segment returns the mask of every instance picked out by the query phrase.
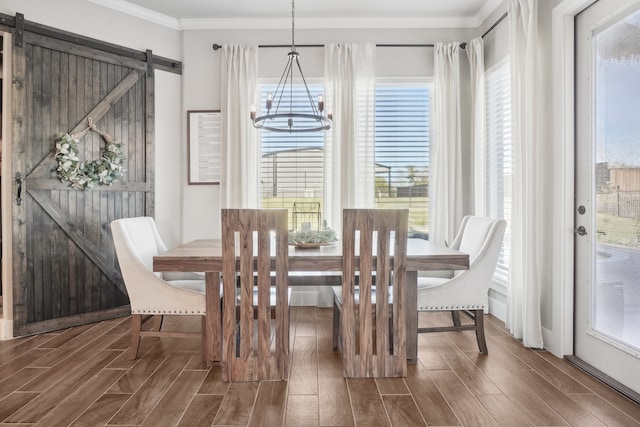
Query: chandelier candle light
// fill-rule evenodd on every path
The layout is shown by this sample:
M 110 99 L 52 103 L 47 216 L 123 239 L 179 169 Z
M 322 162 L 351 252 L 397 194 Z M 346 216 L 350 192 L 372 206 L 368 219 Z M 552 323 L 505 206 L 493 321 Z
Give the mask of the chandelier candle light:
M 324 114 L 325 109 L 324 94 L 317 94 L 317 105 L 308 87 L 299 62 L 299 55 L 295 50 L 295 0 L 292 0 L 292 37 L 291 50 L 288 54 L 288 61 L 274 93 L 269 93 L 265 102 L 266 114 L 256 117 L 257 113 L 255 105 L 251 105 L 250 117 L 255 128 L 276 132 L 286 132 L 290 133 L 319 131 L 330 129 L 332 122 L 332 115 L 330 111 Z M 298 70 L 305 89 L 306 99 L 310 105 L 304 112 L 294 112 L 293 74 L 295 69 Z M 284 95 L 287 88 L 289 92 L 288 100 Z

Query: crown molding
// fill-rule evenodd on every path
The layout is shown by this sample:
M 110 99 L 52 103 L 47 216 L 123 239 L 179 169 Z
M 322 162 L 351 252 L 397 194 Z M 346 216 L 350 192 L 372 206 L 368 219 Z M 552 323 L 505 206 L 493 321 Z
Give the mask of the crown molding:
M 503 2 L 502 0 L 487 0 L 482 7 L 475 17 L 475 21 L 476 21 L 474 26 L 479 28 L 484 22 Z
M 415 29 L 428 28 L 476 28 L 477 17 L 470 18 L 296 18 L 296 28 L 315 29 L 386 29 L 411 28 Z M 218 30 L 241 29 L 288 29 L 292 26 L 290 19 L 256 18 L 230 18 L 226 19 L 180 19 L 183 30 L 204 30 L 213 29 Z
M 386 29 L 409 28 L 415 29 L 428 28 L 478 28 L 497 7 L 501 4 L 503 0 L 488 0 L 474 17 L 426 18 L 417 17 L 407 18 L 297 18 L 296 23 L 298 28 L 317 29 Z M 88 0 L 92 2 L 144 20 L 176 30 L 200 30 L 257 29 L 289 29 L 291 24 L 289 19 L 257 18 L 208 18 L 177 19 L 133 4 L 125 0 Z
M 181 31 L 183 29 L 180 20 L 130 3 L 124 0 L 88 0 L 94 3 L 147 21 L 173 29 Z

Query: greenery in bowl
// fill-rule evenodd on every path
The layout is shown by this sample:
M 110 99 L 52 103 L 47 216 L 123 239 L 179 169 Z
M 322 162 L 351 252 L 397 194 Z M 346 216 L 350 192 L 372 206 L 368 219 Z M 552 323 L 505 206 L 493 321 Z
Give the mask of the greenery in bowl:
M 312 231 L 291 231 L 289 234 L 289 243 L 293 245 L 306 244 L 325 244 L 332 243 L 337 241 L 336 232 L 328 226 L 326 220 L 323 220 L 321 231 L 310 230 Z

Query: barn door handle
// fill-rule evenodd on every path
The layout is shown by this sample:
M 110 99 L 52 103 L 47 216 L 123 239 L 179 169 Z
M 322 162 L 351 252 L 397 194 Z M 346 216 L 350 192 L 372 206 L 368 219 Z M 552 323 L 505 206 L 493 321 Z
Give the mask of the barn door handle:
M 17 190 L 16 205 L 21 206 L 22 201 L 21 197 L 22 185 L 22 177 L 21 175 L 18 171 L 15 176 L 15 182 L 17 186 Z

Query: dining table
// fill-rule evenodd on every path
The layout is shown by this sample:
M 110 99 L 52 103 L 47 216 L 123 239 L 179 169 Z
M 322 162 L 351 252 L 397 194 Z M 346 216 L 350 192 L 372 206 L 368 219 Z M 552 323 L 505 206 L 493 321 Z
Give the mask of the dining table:
M 207 362 L 219 362 L 221 358 L 221 330 L 220 277 L 222 270 L 222 243 L 220 239 L 198 239 L 180 245 L 155 256 L 153 260 L 153 272 L 204 272 L 205 280 L 206 306 L 204 333 L 205 357 Z M 418 238 L 409 238 L 407 248 L 407 266 L 405 287 L 406 297 L 406 351 L 408 362 L 414 364 L 417 360 L 417 330 L 418 326 L 417 293 L 418 273 L 422 271 L 457 270 L 465 270 L 469 268 L 469 255 L 465 253 Z M 288 247 L 289 286 L 333 286 L 341 284 L 342 258 L 342 247 L 339 243 L 311 248 Z

